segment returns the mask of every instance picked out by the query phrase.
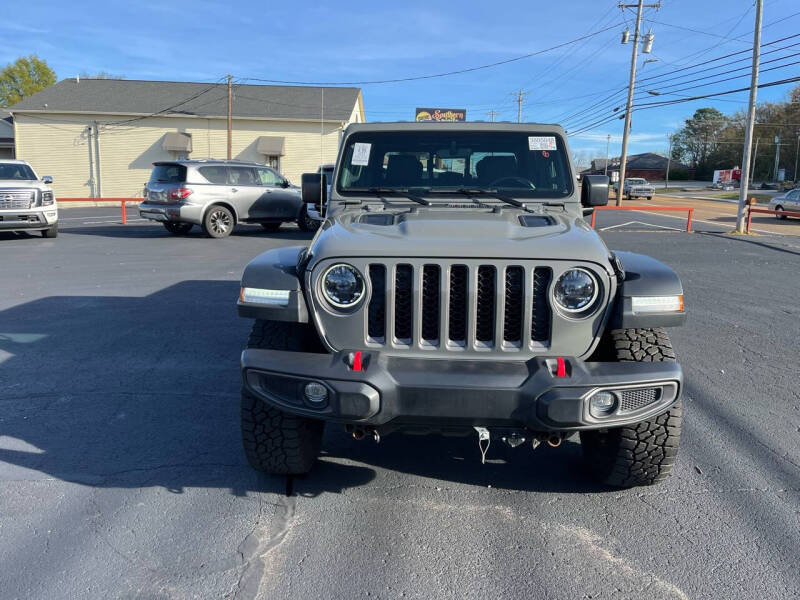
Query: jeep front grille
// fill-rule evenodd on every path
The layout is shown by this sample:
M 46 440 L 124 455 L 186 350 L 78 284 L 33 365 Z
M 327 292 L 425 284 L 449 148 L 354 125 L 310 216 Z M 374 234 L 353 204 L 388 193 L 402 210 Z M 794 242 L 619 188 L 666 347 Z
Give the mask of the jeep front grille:
M 0 210 L 9 209 L 28 209 L 33 206 L 35 199 L 35 191 L 31 190 L 0 190 Z
M 518 349 L 530 345 L 544 348 L 549 343 L 551 312 L 547 296 L 552 271 L 550 267 L 517 265 L 409 264 L 400 262 L 396 264 L 369 264 L 367 268 L 372 291 L 366 312 L 368 341 L 375 344 L 389 344 L 395 347 L 414 346 L 447 350 L 461 350 L 473 343 L 477 349 Z

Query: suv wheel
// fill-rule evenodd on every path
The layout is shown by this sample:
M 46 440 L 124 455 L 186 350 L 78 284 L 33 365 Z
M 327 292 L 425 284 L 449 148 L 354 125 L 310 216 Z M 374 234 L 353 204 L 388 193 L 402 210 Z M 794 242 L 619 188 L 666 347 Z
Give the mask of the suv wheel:
M 227 237 L 233 231 L 234 225 L 234 219 L 233 215 L 229 209 L 220 205 L 214 205 L 208 209 L 203 221 L 203 227 L 206 234 L 213 238 L 220 238 Z
M 601 431 L 581 431 L 580 436 L 585 464 L 605 484 L 618 487 L 629 487 L 654 484 L 667 478 L 671 471 L 678 450 L 682 420 L 682 407 L 680 401 L 663 414 L 635 424 Z M 675 361 L 675 354 L 664 328 L 612 330 L 603 341 L 604 346 L 598 350 L 619 361 Z
M 241 395 L 241 426 L 244 451 L 250 465 L 257 470 L 276 475 L 304 474 L 311 470 L 320 450 L 324 426 L 324 421 L 289 414 L 267 404 L 243 388 Z M 321 343 L 313 328 L 307 324 L 256 320 L 248 341 L 248 348 L 271 349 L 287 351 L 302 351 L 309 352 L 322 351 Z
M 776 218 L 779 220 L 783 220 L 787 219 L 787 216 L 783 214 L 776 214 Z M 777 205 L 775 209 L 775 210 L 783 213 L 784 209 L 781 205 Z
M 301 231 L 308 232 L 312 232 L 317 230 L 320 226 L 321 222 L 314 219 L 310 217 L 307 211 L 307 207 L 304 205 L 301 211 L 301 213 L 297 221 L 297 223 Z
M 186 235 L 193 228 L 193 224 L 189 223 L 175 222 L 163 222 L 163 225 L 168 232 L 174 235 Z
M 44 238 L 53 238 L 57 237 L 58 233 L 58 227 L 56 223 L 47 229 L 41 231 Z

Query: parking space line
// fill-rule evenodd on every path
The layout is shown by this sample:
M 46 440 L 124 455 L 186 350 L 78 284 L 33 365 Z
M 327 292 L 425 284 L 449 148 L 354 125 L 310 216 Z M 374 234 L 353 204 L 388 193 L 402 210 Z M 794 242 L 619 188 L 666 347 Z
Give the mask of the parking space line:
M 736 228 L 733 226 L 727 225 L 705 220 L 693 218 L 691 222 L 695 223 L 699 222 L 723 228 L 729 228 L 732 232 Z M 646 211 L 632 211 L 635 212 L 639 212 L 650 215 L 676 219 L 686 220 L 686 217 L 682 217 L 673 215 L 667 215 L 659 213 L 654 213 Z M 773 235 L 783 236 L 788 234 L 765 230 L 751 228 L 751 231 Z M 652 204 L 647 204 L 651 206 L 657 206 Z
M 630 221 L 625 223 L 605 227 L 598 230 L 601 231 L 605 231 L 629 225 L 633 225 L 637 224 L 648 227 L 654 227 L 674 231 L 684 231 L 677 228 L 638 221 Z

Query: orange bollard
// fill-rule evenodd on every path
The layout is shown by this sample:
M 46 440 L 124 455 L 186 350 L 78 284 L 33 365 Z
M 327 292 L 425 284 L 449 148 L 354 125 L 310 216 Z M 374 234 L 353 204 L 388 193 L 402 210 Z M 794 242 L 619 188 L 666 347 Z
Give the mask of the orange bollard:
M 693 208 L 689 208 L 688 211 L 687 223 L 687 227 L 686 231 L 691 233 L 691 227 L 693 215 Z
M 126 212 L 126 203 L 124 199 L 122 199 L 121 202 L 121 206 L 122 224 L 126 224 L 127 223 Z

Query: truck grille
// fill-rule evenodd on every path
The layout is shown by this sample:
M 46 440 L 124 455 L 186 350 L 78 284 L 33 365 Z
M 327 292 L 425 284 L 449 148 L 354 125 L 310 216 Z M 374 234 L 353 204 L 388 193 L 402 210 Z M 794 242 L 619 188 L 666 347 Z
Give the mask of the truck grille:
M 7 209 L 28 209 L 32 207 L 35 199 L 35 191 L 31 190 L 0 190 L 0 210 Z
M 395 264 L 370 264 L 366 267 L 373 291 L 366 311 L 368 342 L 384 344 L 389 340 L 394 347 L 413 346 L 457 351 L 473 344 L 480 349 L 517 349 L 529 345 L 547 347 L 551 326 L 551 312 L 547 296 L 552 271 L 550 267 L 517 265 L 411 264 L 402 263 Z

